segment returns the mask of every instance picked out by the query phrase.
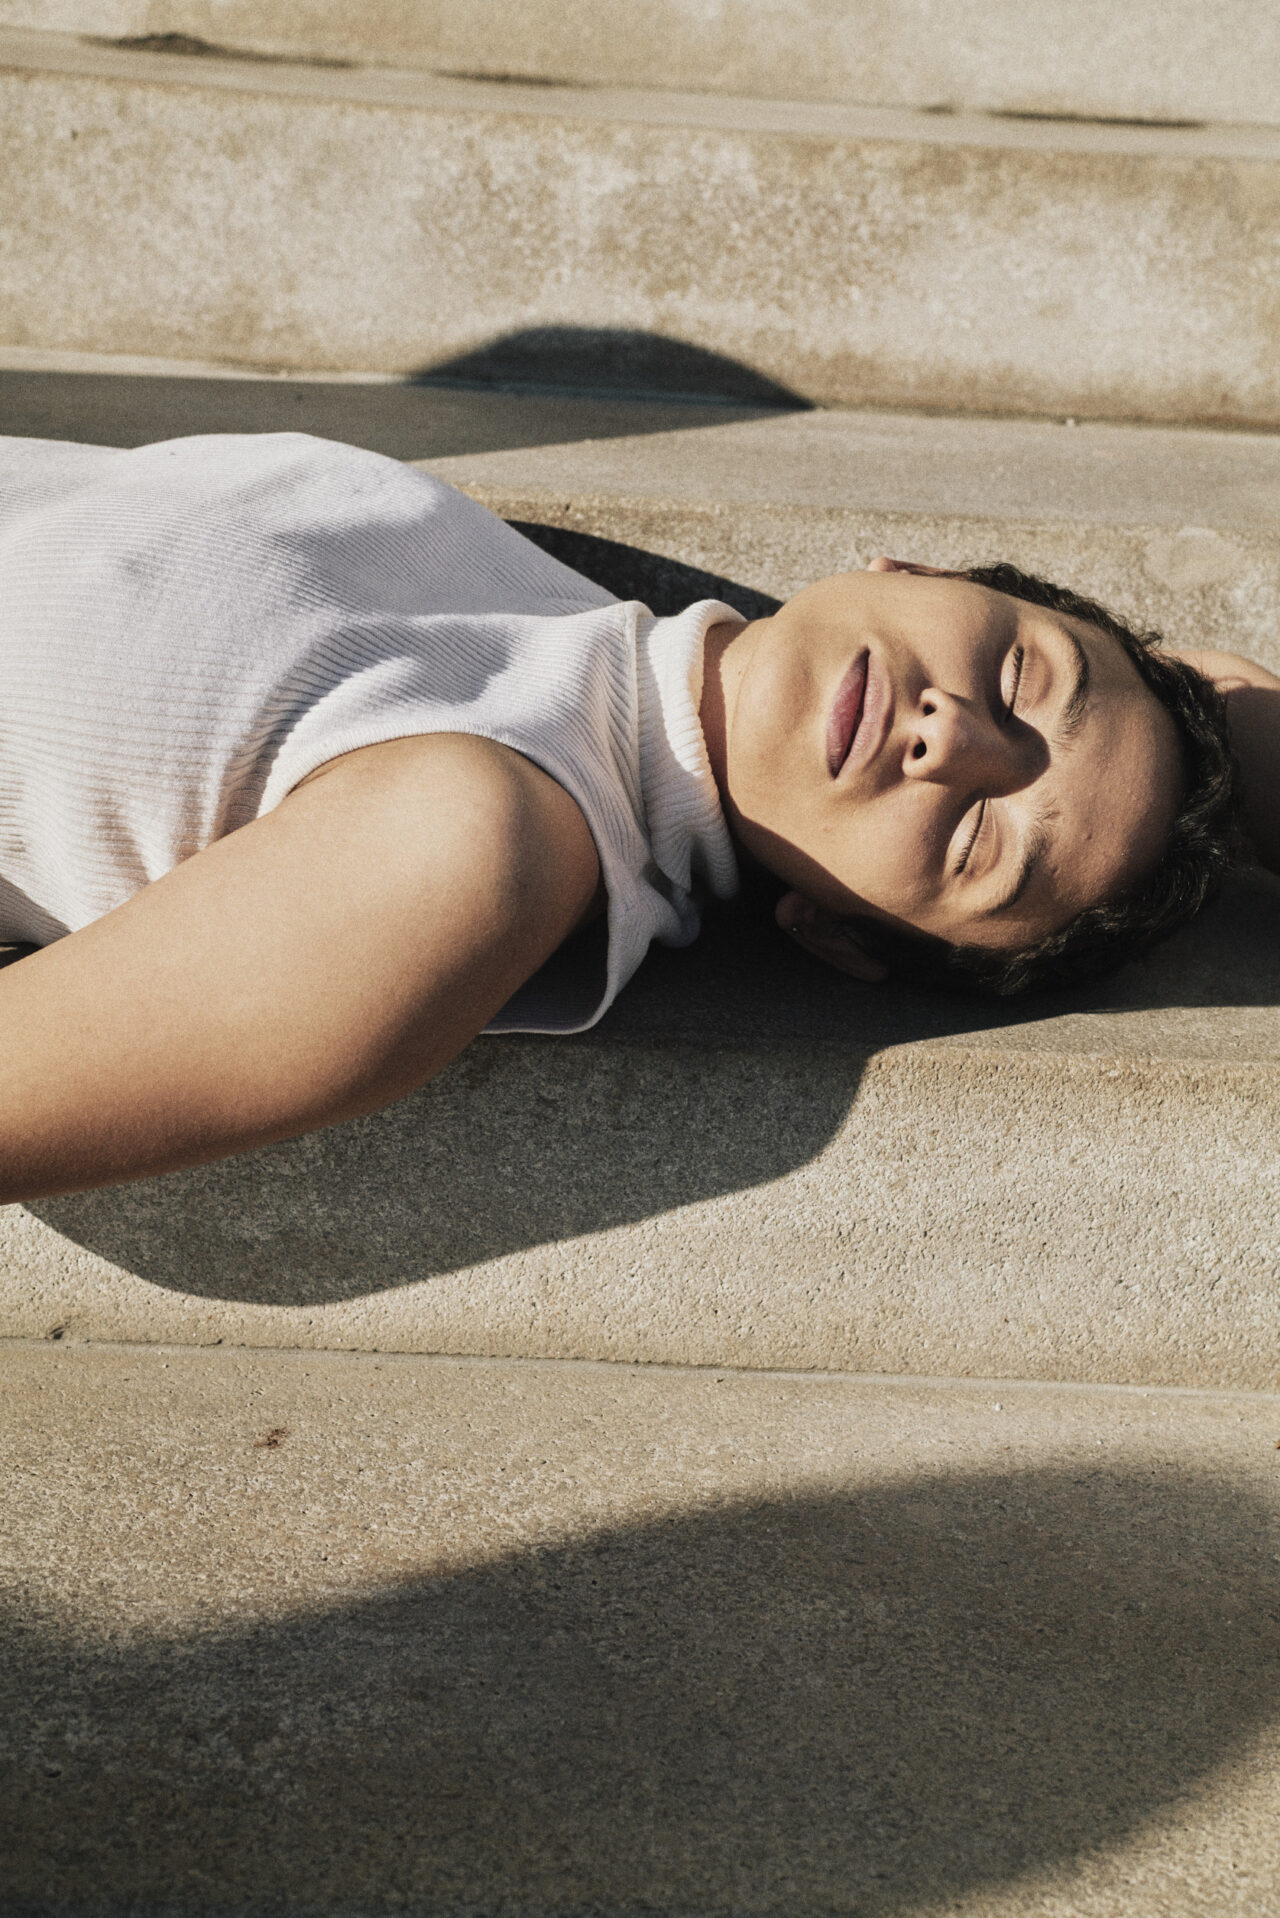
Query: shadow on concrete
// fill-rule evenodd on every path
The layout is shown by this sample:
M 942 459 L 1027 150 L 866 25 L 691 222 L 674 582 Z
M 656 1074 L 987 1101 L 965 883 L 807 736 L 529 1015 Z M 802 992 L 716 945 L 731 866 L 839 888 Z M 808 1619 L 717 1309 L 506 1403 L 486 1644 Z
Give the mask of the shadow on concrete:
M 864 990 L 795 951 L 758 907 L 716 911 L 693 949 L 675 952 L 658 947 L 598 1030 L 573 1039 L 481 1038 L 425 1089 L 388 1110 L 340 1128 L 164 1178 L 32 1204 L 26 1209 L 71 1242 L 159 1286 L 212 1299 L 287 1306 L 330 1304 L 452 1274 L 499 1256 L 660 1215 L 700 1200 L 769 1183 L 816 1158 L 847 1119 L 869 1058 L 889 1047 L 935 1039 L 1108 1053 L 1164 1051 L 1169 1041 L 1160 1023 L 1125 1024 L 1169 1011 L 1190 1034 L 1190 1056 L 1217 1056 L 1221 1009 L 1280 1006 L 1280 886 L 1267 881 L 1236 883 L 1215 909 L 1151 960 L 1086 993 L 1040 995 L 1005 1004 L 893 987 Z M 753 615 L 775 604 L 753 590 L 654 554 L 556 527 L 521 526 L 523 532 L 614 591 L 671 612 L 704 595 L 721 596 Z M 1236 1056 L 1248 1058 L 1258 1034 L 1243 1027 Z M 1197 1009 L 1211 1025 L 1206 1041 L 1195 1038 Z
M 810 407 L 810 402 L 737 362 L 682 342 L 633 331 L 557 327 L 515 333 L 401 379 L 262 378 L 109 371 L 58 372 L 0 368 L 0 434 L 127 447 L 192 434 L 305 431 L 404 459 L 425 459 L 712 426 Z
M 886 1918 L 994 1893 L 1025 1875 L 1093 1862 L 1198 1786 L 1275 1718 L 1280 1690 L 1269 1516 L 1246 1491 L 1181 1472 L 1078 1467 L 918 1477 L 861 1492 L 728 1507 L 600 1533 L 437 1578 L 410 1578 L 374 1594 L 312 1601 L 272 1621 L 218 1619 L 168 1639 L 129 1630 L 96 1639 L 10 1595 L 5 1604 L 5 1797 L 0 1854 L 7 1918 L 80 1912 L 423 1913 L 626 1914 L 741 1910 Z
M 418 374 L 419 380 L 520 390 L 541 389 L 618 396 L 638 400 L 700 399 L 770 411 L 812 410 L 813 403 L 778 381 L 722 353 L 645 330 L 549 325 L 509 332 L 468 352 L 433 365 Z
M 572 1039 L 482 1038 L 413 1097 L 366 1119 L 209 1166 L 116 1188 L 33 1202 L 26 1209 L 71 1243 L 159 1286 L 208 1299 L 288 1306 L 329 1304 L 455 1275 L 493 1258 L 670 1213 L 699 1200 L 768 1184 L 816 1158 L 846 1122 L 871 1056 L 922 1039 L 1136 1057 L 1162 1050 L 1161 1009 L 1194 1026 L 1199 1006 L 1218 1035 L 1221 1007 L 1280 1004 L 1280 902 L 1241 892 L 1172 951 L 1088 997 L 1063 996 L 1001 1007 L 896 988 L 858 989 L 798 953 L 768 926 L 734 913 L 719 914 L 689 952 L 657 950 L 600 1028 Z M 1124 1031 L 1135 1010 L 1143 1021 L 1136 1041 Z
M 639 599 L 660 617 L 676 614 L 701 598 L 719 598 L 750 619 L 766 618 L 779 609 L 780 600 L 743 582 L 685 564 L 678 559 L 572 528 L 514 520 L 510 523 L 524 536 L 556 558 L 623 599 Z

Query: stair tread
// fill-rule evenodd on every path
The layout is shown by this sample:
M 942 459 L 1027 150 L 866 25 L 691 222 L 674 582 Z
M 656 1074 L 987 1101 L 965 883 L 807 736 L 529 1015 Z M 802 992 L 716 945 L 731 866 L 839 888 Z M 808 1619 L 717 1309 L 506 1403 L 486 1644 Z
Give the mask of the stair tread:
M 8 1659 L 0 1689 L 8 1765 L 0 1863 L 10 1909 L 42 1913 L 214 1909 L 254 1918 L 281 1910 L 717 1913 L 761 1905 L 778 1915 L 945 1907 L 959 1918 L 1023 1918 L 1060 1909 L 1094 1918 L 1179 1918 L 1274 1911 L 1280 1673 L 1273 1646 L 1277 1399 L 543 1365 L 464 1364 L 352 1356 L 0 1345 Z

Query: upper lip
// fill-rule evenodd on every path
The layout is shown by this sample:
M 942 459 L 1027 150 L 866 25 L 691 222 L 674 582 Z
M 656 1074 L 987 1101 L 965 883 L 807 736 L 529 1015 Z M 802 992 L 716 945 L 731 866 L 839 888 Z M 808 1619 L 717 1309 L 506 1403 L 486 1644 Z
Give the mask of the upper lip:
M 850 767 L 863 765 L 875 754 L 887 733 L 890 705 L 884 673 L 873 666 L 869 650 L 864 649 L 853 661 L 837 688 L 828 719 L 827 736 L 828 767 L 832 777 L 837 777 Z

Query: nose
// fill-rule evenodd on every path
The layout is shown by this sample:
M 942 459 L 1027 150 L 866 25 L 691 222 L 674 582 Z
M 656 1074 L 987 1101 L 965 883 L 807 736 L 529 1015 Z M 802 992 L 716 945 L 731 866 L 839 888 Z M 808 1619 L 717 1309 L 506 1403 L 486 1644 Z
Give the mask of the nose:
M 977 703 L 930 687 L 922 693 L 906 727 L 902 763 L 905 777 L 940 784 L 956 784 L 993 793 L 1010 792 L 1029 782 L 1039 768 L 1034 763 L 1037 737 L 1028 727 L 1002 725 L 984 703 Z

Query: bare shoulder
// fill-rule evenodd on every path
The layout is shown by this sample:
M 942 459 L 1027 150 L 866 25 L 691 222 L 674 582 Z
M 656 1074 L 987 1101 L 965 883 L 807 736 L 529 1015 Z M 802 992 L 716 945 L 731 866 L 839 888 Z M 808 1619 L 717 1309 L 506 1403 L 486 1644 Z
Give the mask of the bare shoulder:
M 327 763 L 300 784 L 281 807 L 320 812 L 338 819 L 384 815 L 395 828 L 394 857 L 440 876 L 445 865 L 476 905 L 490 911 L 506 902 L 503 917 L 562 921 L 561 937 L 589 915 L 599 892 L 600 868 L 592 835 L 579 805 L 557 781 L 519 752 L 484 736 L 449 733 L 411 736 L 360 749 Z
M 1251 659 L 1230 652 L 1171 648 L 1173 657 L 1182 659 L 1212 681 L 1224 694 L 1247 687 L 1260 687 L 1268 689 L 1280 689 L 1280 677 Z
M 421 1085 L 451 1060 L 594 907 L 599 866 L 585 817 L 565 790 L 520 755 L 486 740 L 443 734 L 354 751 L 297 788 L 273 812 L 208 847 L 96 922 L 0 973 L 0 1199 L 26 1198 L 147 1175 L 208 1160 L 373 1110 Z

